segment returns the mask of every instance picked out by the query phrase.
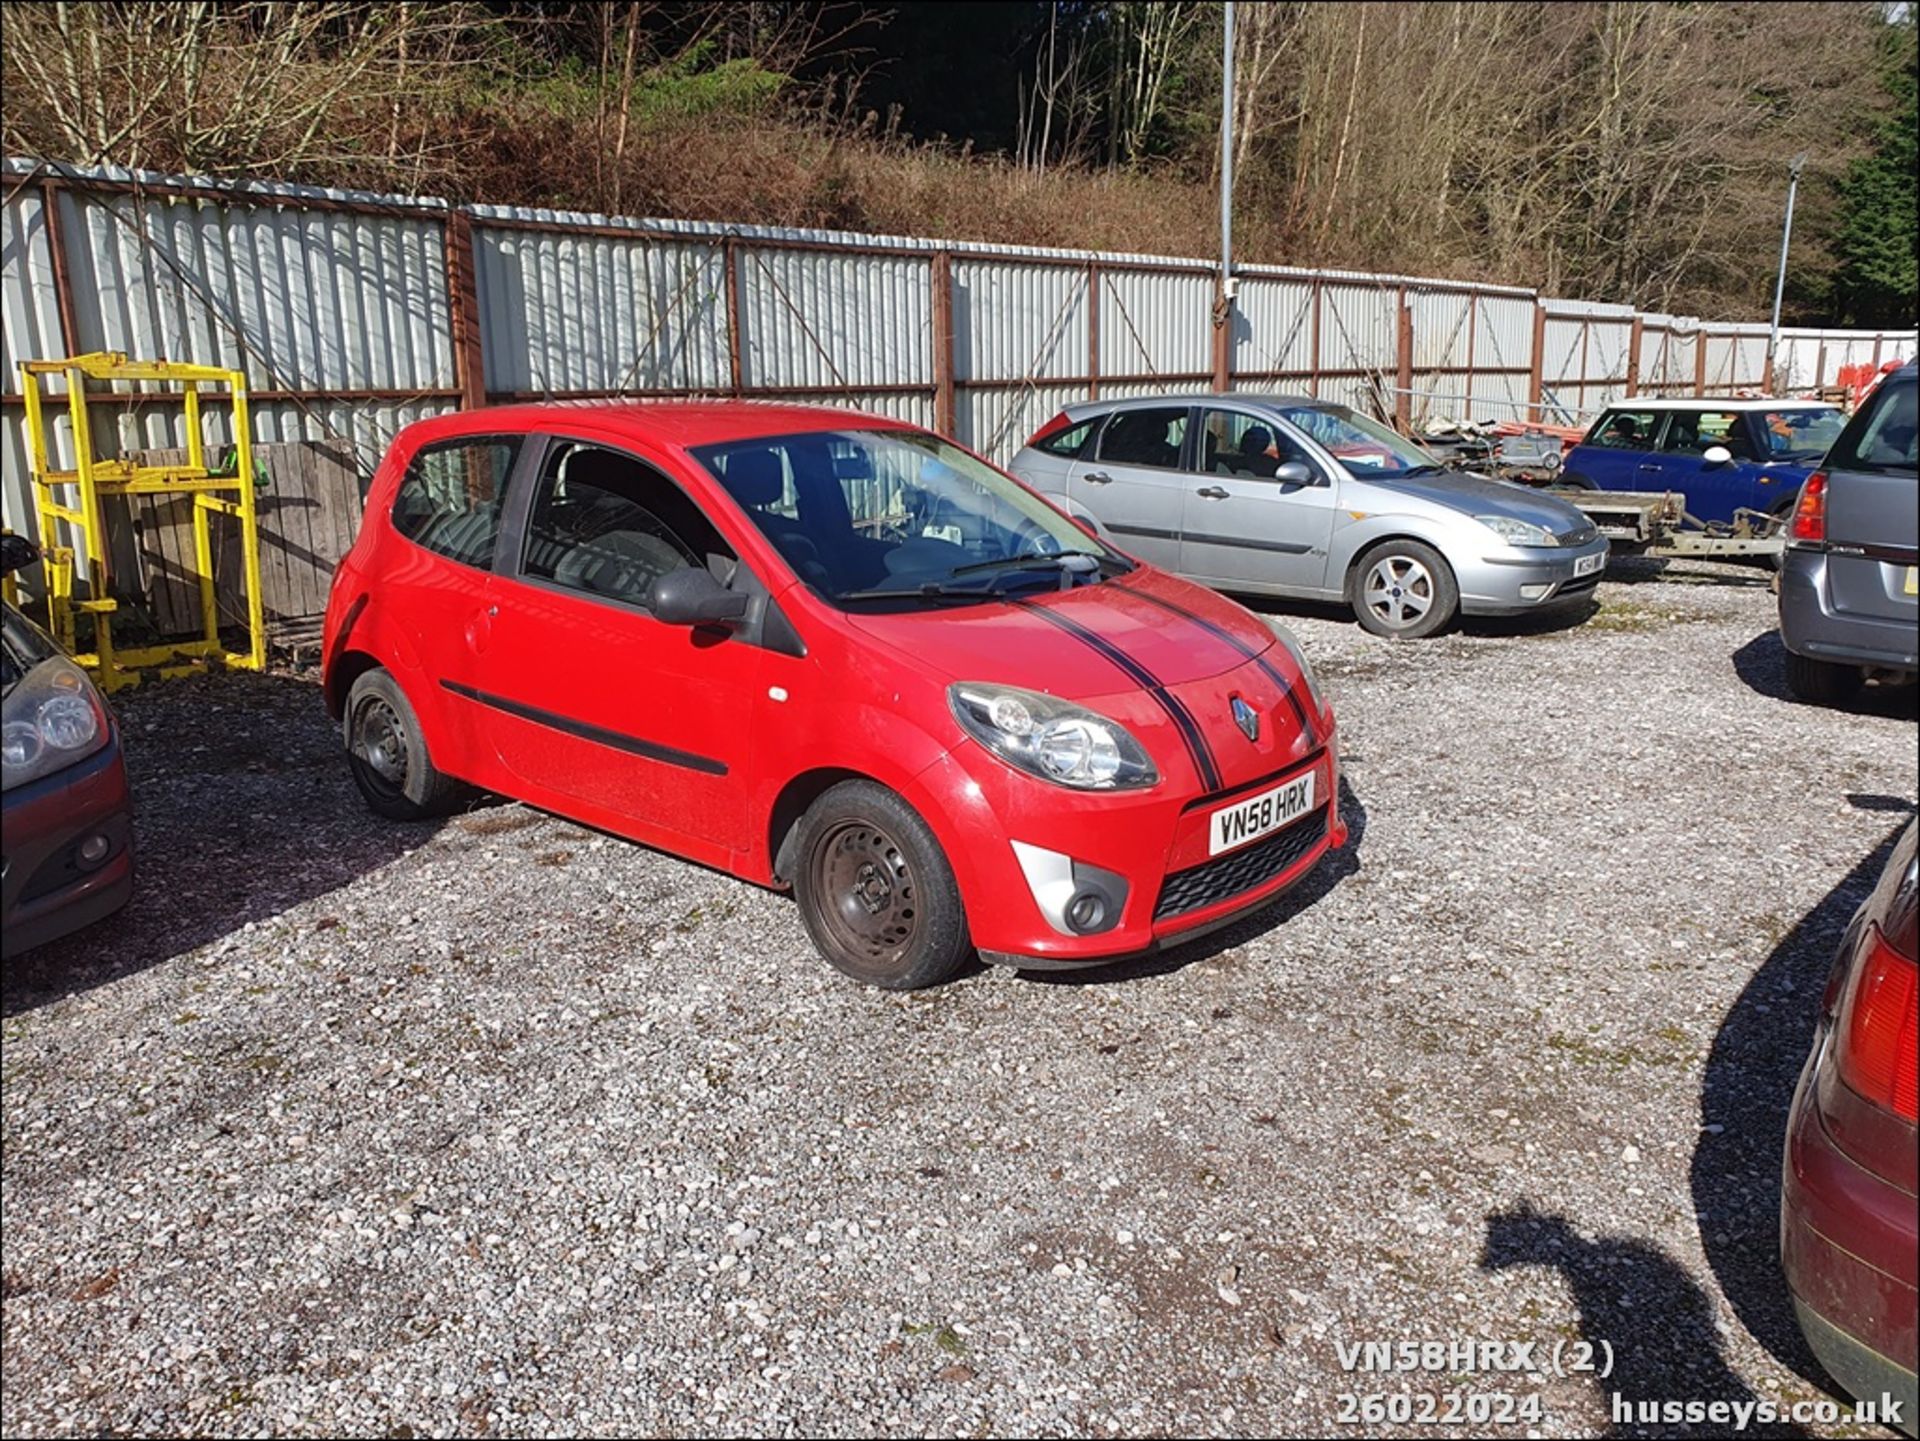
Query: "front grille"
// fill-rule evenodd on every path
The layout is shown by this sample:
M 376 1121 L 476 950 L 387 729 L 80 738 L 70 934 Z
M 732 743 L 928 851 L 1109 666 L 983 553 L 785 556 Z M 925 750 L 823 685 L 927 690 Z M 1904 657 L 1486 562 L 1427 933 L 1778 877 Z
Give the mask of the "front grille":
M 1586 576 L 1580 577 L 1564 582 L 1554 596 L 1555 600 L 1594 591 L 1602 578 L 1597 572 Z
M 1156 922 L 1220 903 L 1273 880 L 1314 848 L 1327 835 L 1329 810 L 1326 806 L 1254 845 L 1165 877 L 1155 911 Z
M 1559 534 L 1556 538 L 1557 544 L 1562 547 L 1576 547 L 1588 544 L 1597 539 L 1599 532 L 1592 523 L 1585 523 Z

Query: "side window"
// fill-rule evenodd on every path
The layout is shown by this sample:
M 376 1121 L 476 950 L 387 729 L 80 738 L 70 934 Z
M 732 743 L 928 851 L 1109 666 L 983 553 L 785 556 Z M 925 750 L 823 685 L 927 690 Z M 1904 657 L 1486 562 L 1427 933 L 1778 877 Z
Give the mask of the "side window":
M 655 581 L 676 569 L 706 564 L 710 556 L 733 559 L 733 552 L 697 505 L 669 478 L 637 459 L 588 444 L 557 444 L 546 460 L 535 494 L 522 566 L 523 573 L 564 587 L 635 604 L 644 604 Z
M 1076 458 L 1082 453 L 1098 419 L 1090 419 L 1078 425 L 1073 426 L 1039 442 L 1035 448 L 1043 452 L 1066 458 Z
M 1281 463 L 1295 459 L 1311 465 L 1311 459 L 1272 422 L 1243 412 L 1222 410 L 1204 411 L 1200 439 L 1202 450 L 1199 467 L 1201 473 L 1260 478 L 1273 476 Z
M 522 441 L 517 436 L 464 439 L 425 447 L 414 456 L 401 482 L 391 514 L 392 525 L 401 534 L 435 553 L 467 565 L 490 570 L 508 481 Z
M 1652 450 L 1659 430 L 1660 413 L 1647 410 L 1615 410 L 1607 413 L 1587 437 L 1586 444 L 1607 448 L 1630 450 Z
M 1737 413 L 1676 411 L 1671 416 L 1660 449 L 1666 453 L 1701 455 L 1708 448 L 1718 445 L 1725 445 L 1737 455 L 1751 458 L 1751 451 L 1742 438 L 1728 439 L 1739 423 Z
M 1098 442 L 1097 459 L 1110 463 L 1168 469 L 1178 469 L 1189 413 L 1186 406 L 1116 411 L 1110 416 Z

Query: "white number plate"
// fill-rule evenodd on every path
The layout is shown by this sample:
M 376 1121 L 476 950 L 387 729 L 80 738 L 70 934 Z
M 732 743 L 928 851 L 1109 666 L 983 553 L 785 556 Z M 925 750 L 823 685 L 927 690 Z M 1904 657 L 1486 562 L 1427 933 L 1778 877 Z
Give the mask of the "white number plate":
M 1575 578 L 1591 574 L 1601 570 L 1604 566 L 1606 558 L 1606 552 L 1601 552 L 1593 555 L 1576 558 L 1574 572 Z
M 1313 808 L 1315 796 L 1315 772 L 1310 773 L 1242 801 L 1215 811 L 1210 817 L 1210 855 L 1217 855 L 1255 840 L 1300 818 Z

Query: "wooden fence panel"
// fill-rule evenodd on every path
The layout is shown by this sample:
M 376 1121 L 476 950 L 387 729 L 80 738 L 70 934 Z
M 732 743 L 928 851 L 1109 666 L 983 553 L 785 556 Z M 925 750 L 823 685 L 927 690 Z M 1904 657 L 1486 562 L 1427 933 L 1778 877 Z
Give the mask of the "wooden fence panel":
M 272 640 L 311 629 L 323 617 L 332 571 L 356 534 L 361 511 L 359 473 L 351 449 L 336 440 L 255 445 L 253 454 L 266 468 L 270 484 L 256 494 L 263 606 Z M 190 497 L 133 497 L 110 503 L 108 516 L 114 593 L 162 639 L 197 635 L 200 625 Z M 222 623 L 245 625 L 245 611 L 240 540 L 237 521 L 215 516 L 213 530 L 217 602 Z M 185 450 L 148 450 L 137 455 L 142 464 L 186 463 Z

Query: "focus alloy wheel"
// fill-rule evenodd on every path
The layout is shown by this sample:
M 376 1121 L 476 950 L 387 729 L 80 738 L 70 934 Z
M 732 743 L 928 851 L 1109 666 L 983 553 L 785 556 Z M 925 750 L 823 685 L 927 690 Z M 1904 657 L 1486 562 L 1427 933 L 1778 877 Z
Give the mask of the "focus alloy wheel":
M 1451 623 L 1459 608 L 1459 590 L 1452 571 L 1440 553 L 1425 543 L 1405 538 L 1381 542 L 1361 556 L 1350 575 L 1348 598 L 1357 618 L 1368 631 L 1391 638 L 1415 639 L 1433 635 Z

